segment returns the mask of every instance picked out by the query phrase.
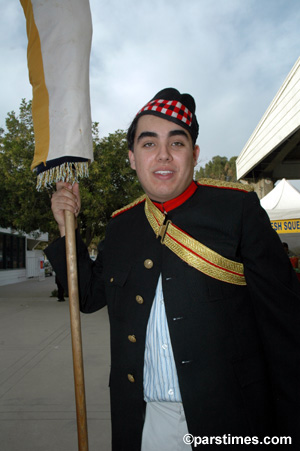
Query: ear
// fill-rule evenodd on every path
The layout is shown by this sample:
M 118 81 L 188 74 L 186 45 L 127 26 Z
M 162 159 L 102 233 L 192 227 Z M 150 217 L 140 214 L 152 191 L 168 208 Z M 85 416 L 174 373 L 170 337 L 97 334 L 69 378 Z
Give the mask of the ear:
M 133 151 L 129 150 L 128 152 L 128 156 L 130 161 L 130 165 L 133 170 L 136 170 L 135 160 L 135 156 Z
M 199 157 L 200 151 L 200 147 L 197 145 L 195 145 L 193 151 L 193 156 L 194 164 L 194 168 L 197 164 L 197 162 Z

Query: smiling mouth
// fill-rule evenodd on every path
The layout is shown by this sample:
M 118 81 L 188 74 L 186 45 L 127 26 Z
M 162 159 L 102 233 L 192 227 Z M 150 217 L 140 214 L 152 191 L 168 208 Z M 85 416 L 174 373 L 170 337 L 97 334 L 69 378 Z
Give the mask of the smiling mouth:
M 170 171 L 164 170 L 166 171 L 160 170 L 162 171 L 156 171 L 153 173 L 163 175 L 172 174 L 173 172 L 174 171 Z

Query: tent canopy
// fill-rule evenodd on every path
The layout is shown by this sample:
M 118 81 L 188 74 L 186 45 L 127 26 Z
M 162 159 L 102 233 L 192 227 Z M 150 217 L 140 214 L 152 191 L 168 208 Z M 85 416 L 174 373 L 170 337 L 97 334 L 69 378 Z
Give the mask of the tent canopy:
M 300 192 L 289 183 L 286 179 L 282 179 L 271 192 L 266 195 L 261 201 L 261 205 L 267 212 L 271 220 L 274 219 L 293 219 L 300 218 Z
M 261 205 L 266 211 L 271 221 L 272 226 L 279 235 L 283 242 L 287 242 L 292 252 L 296 254 L 300 254 L 300 192 L 295 188 L 286 180 L 282 179 L 273 190 L 260 201 Z

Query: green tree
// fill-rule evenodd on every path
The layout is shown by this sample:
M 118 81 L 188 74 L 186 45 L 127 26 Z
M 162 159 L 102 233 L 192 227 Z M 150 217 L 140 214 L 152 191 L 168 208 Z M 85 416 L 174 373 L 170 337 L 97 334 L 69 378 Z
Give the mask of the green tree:
M 51 193 L 49 189 L 42 192 L 38 193 L 36 189 L 36 174 L 31 171 L 30 166 L 33 159 L 34 149 L 34 136 L 31 112 L 31 101 L 27 102 L 24 98 L 21 102 L 18 118 L 13 111 L 9 113 L 6 119 L 6 124 L 7 132 L 0 128 L 0 194 L 1 198 L 0 209 L 0 225 L 29 233 L 38 229 L 42 232 L 54 232 L 55 227 L 53 218 L 49 209 Z
M 135 172 L 130 167 L 129 163 L 126 137 L 126 133 L 120 130 L 101 139 L 98 138 L 98 124 L 94 124 L 94 161 L 90 167 L 90 176 L 80 182 L 80 187 L 82 202 L 82 208 L 80 216 L 81 228 L 85 240 L 88 245 L 94 237 L 103 238 L 106 226 L 111 216 L 112 212 L 133 201 L 134 199 L 142 194 L 142 190 L 137 179 Z
M 7 132 L 0 128 L 0 194 L 1 198 L 0 207 L 0 227 L 8 227 L 29 233 L 38 229 L 42 232 L 49 232 L 51 240 L 58 235 L 58 230 L 50 208 L 53 188 L 44 189 L 38 193 L 36 189 L 36 173 L 30 169 L 34 153 L 34 136 L 31 112 L 31 103 L 23 99 L 20 106 L 19 117 L 14 112 L 8 113 L 6 124 Z M 103 238 L 106 225 L 113 211 L 120 208 L 133 200 L 142 193 L 134 171 L 129 166 L 127 152 L 126 135 L 124 131 L 118 131 L 104 138 L 99 139 L 98 124 L 94 123 L 92 128 L 95 160 L 90 167 L 90 178 L 80 180 L 80 186 L 82 201 L 82 209 L 79 219 L 82 234 L 88 245 L 94 240 Z
M 228 161 L 227 157 L 215 156 L 207 163 L 206 163 L 205 167 L 200 167 L 200 169 L 196 171 L 195 178 L 197 179 L 202 178 L 206 178 L 219 179 L 217 180 L 236 182 L 237 178 L 236 177 L 236 162 L 237 156 L 231 157 Z

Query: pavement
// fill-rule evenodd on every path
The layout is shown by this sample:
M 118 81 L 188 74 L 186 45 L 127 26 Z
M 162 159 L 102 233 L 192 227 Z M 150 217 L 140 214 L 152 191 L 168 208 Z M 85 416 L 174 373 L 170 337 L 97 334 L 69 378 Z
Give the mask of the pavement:
M 53 275 L 42 280 L 36 279 L 0 287 L 0 451 L 74 451 L 78 450 L 73 370 L 68 299 L 64 302 L 57 302 L 57 297 L 51 297 L 51 292 L 56 289 L 55 279 Z M 89 451 L 109 451 L 111 440 L 110 412 L 108 382 L 110 366 L 109 337 L 109 326 L 107 308 L 89 315 L 81 313 L 81 322 L 83 350 L 89 446 Z

